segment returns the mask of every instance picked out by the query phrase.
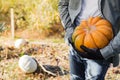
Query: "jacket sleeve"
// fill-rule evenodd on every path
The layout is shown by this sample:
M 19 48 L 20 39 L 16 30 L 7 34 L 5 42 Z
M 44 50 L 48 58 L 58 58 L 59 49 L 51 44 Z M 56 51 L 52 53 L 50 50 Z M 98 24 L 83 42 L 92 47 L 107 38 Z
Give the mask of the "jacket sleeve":
M 70 17 L 68 8 L 69 6 L 69 0 L 60 0 L 59 3 L 58 8 L 60 15 L 61 22 L 65 30 L 65 40 L 67 44 L 69 44 L 69 40 L 68 39 L 72 40 L 71 39 L 71 37 L 74 30 L 74 26 L 72 22 Z
M 102 55 L 105 59 L 107 59 L 115 55 L 116 54 L 120 53 L 120 31 L 117 36 L 111 41 L 109 45 L 104 48 L 100 50 Z
M 100 49 L 101 53 L 105 59 L 107 59 L 114 56 L 119 54 L 120 52 L 120 0 L 105 0 L 107 1 L 104 0 L 102 6 L 103 7 L 105 8 L 101 8 L 105 10 L 103 10 L 104 12 L 104 14 L 109 21 L 113 22 L 114 27 L 114 31 L 115 35 L 114 37 L 110 42 L 105 48 Z
M 104 48 L 100 50 L 102 55 L 105 59 L 107 59 L 113 56 L 115 56 L 115 55 L 120 53 L 120 30 L 117 35 L 112 39 L 114 40 L 110 40 L 112 41 L 108 44 L 109 45 Z M 119 22 L 120 24 L 120 21 Z

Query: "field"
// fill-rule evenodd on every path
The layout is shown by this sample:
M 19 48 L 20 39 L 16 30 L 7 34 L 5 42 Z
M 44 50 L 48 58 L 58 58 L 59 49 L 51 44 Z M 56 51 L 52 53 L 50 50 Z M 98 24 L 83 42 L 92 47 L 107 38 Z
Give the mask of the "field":
M 58 10 L 58 1 L 60 0 L 0 0 L 0 80 L 68 80 L 70 79 L 69 68 L 69 54 L 68 52 L 69 48 L 65 43 L 63 39 L 64 39 L 65 31 L 62 25 Z M 18 63 L 21 56 L 25 55 L 26 54 L 35 58 L 38 63 L 38 68 L 34 73 L 28 74 L 25 73 L 19 68 Z M 120 80 L 120 66 L 115 68 L 111 66 L 108 71 L 106 75 L 106 79 L 104 80 Z M 14 42 L 20 38 L 26 39 L 28 40 L 28 44 L 19 48 L 18 49 L 14 47 Z
M 6 46 L 1 46 L 0 49 L 0 80 L 69 80 L 69 60 L 68 55 L 69 57 L 68 51 L 69 47 L 65 44 L 63 40 L 45 40 L 33 41 L 29 41 L 29 44 L 18 49 L 14 48 L 13 46 L 9 46 L 11 44 L 13 44 L 12 40 L 5 39 L 3 40 L 2 38 L 1 42 Z M 27 74 L 23 73 L 20 68 L 19 69 L 18 63 L 20 56 L 24 55 L 25 54 L 29 55 L 33 57 L 37 60 L 38 64 L 43 65 L 45 67 L 46 65 L 46 69 L 48 69 L 51 73 L 47 72 L 43 71 L 42 69 L 38 69 L 35 73 Z M 110 67 L 107 73 L 106 78 L 105 80 L 119 80 L 120 78 L 120 69 L 119 67 L 115 68 Z M 56 75 L 50 74 L 52 73 L 54 73 Z M 7 45 L 5 44 L 8 44 L 8 47 Z M 4 44 L 3 42 L 4 40 Z

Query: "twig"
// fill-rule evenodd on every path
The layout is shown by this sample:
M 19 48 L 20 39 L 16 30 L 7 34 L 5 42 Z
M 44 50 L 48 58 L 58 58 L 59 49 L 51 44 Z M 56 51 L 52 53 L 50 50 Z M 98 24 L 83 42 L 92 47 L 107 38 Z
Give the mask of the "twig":
M 54 75 L 52 76 L 57 76 L 57 75 L 45 69 L 42 64 L 39 63 L 39 65 L 42 69 L 44 71 L 49 74 Z

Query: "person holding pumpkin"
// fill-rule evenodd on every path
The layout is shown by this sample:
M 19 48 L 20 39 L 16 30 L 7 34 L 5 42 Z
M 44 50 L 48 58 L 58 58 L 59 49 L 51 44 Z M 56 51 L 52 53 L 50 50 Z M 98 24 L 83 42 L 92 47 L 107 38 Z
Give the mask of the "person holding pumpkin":
M 65 30 L 65 41 L 70 47 L 70 52 L 69 50 L 70 56 L 70 79 L 73 80 L 104 80 L 105 76 L 106 73 L 111 63 L 112 63 L 114 67 L 118 66 L 119 62 L 120 44 L 120 30 L 119 32 L 120 24 L 120 0 L 92 0 L 94 1 L 88 0 L 59 0 L 59 11 L 62 24 Z M 96 41 L 99 40 L 99 42 L 96 42 L 95 46 L 97 46 L 97 48 L 93 47 L 93 44 L 87 45 L 80 43 L 82 44 L 79 44 L 73 40 L 76 38 L 72 36 L 76 33 L 73 32 L 76 31 L 77 26 L 82 25 L 84 21 L 89 20 L 88 23 L 90 22 L 92 24 L 91 19 L 96 17 L 101 18 L 97 20 L 103 19 L 106 20 L 108 24 L 103 24 L 106 26 L 110 24 L 112 29 L 112 32 L 109 28 L 111 35 L 108 33 L 111 36 L 106 36 L 107 38 L 110 37 L 109 40 L 110 38 L 109 42 L 107 42 L 107 44 L 99 48 L 97 44 L 101 43 L 105 41 L 106 43 L 107 39 L 106 41 L 102 38 L 100 43 L 100 40 L 96 38 Z M 104 31 L 104 37 L 107 33 L 108 27 L 104 27 L 103 30 L 101 27 L 102 33 L 104 29 L 105 32 L 106 30 L 106 34 Z M 84 37 L 79 37 L 78 40 L 79 38 L 78 42 L 80 42 L 80 40 Z M 94 26 L 92 30 L 91 31 L 91 35 L 94 30 Z M 89 41 L 87 42 L 83 42 L 89 44 L 90 43 Z M 85 33 L 85 34 L 86 35 L 88 32 Z M 98 36 L 99 38 L 99 35 L 95 35 Z M 86 31 L 86 29 L 83 30 Z M 85 41 L 84 38 L 83 40 Z M 94 39 L 93 41 L 95 41 Z M 77 45 L 77 49 L 76 47 Z M 96 27 L 95 28 L 96 30 Z

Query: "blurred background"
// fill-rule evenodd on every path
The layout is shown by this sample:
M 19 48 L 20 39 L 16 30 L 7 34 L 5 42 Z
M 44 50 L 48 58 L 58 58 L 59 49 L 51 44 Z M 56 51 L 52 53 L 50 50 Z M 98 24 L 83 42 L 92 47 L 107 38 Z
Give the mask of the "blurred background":
M 64 42 L 64 33 L 65 33 L 60 20 L 58 9 L 58 1 L 60 0 L 0 0 L 0 80 L 70 80 L 69 75 L 69 57 L 68 59 L 69 54 L 68 52 L 69 48 Z M 21 70 L 18 65 L 19 58 L 26 54 L 35 58 L 39 64 L 43 65 L 44 67 L 47 66 L 48 70 L 45 71 L 41 69 L 37 72 L 29 74 L 26 74 L 22 71 Z M 106 78 L 105 80 L 120 80 L 120 67 L 115 68 L 111 67 L 107 73 Z M 52 71 L 55 75 L 51 75 L 48 71 Z
M 0 24 L 4 24 L 4 30 L 1 34 L 1 36 L 8 37 L 12 36 L 11 35 L 11 9 L 13 9 L 14 13 L 14 25 L 15 33 L 14 38 L 19 38 L 36 39 L 43 39 L 52 37 L 63 38 L 64 32 L 64 31 L 60 22 L 60 20 L 58 10 L 58 0 L 0 0 Z

